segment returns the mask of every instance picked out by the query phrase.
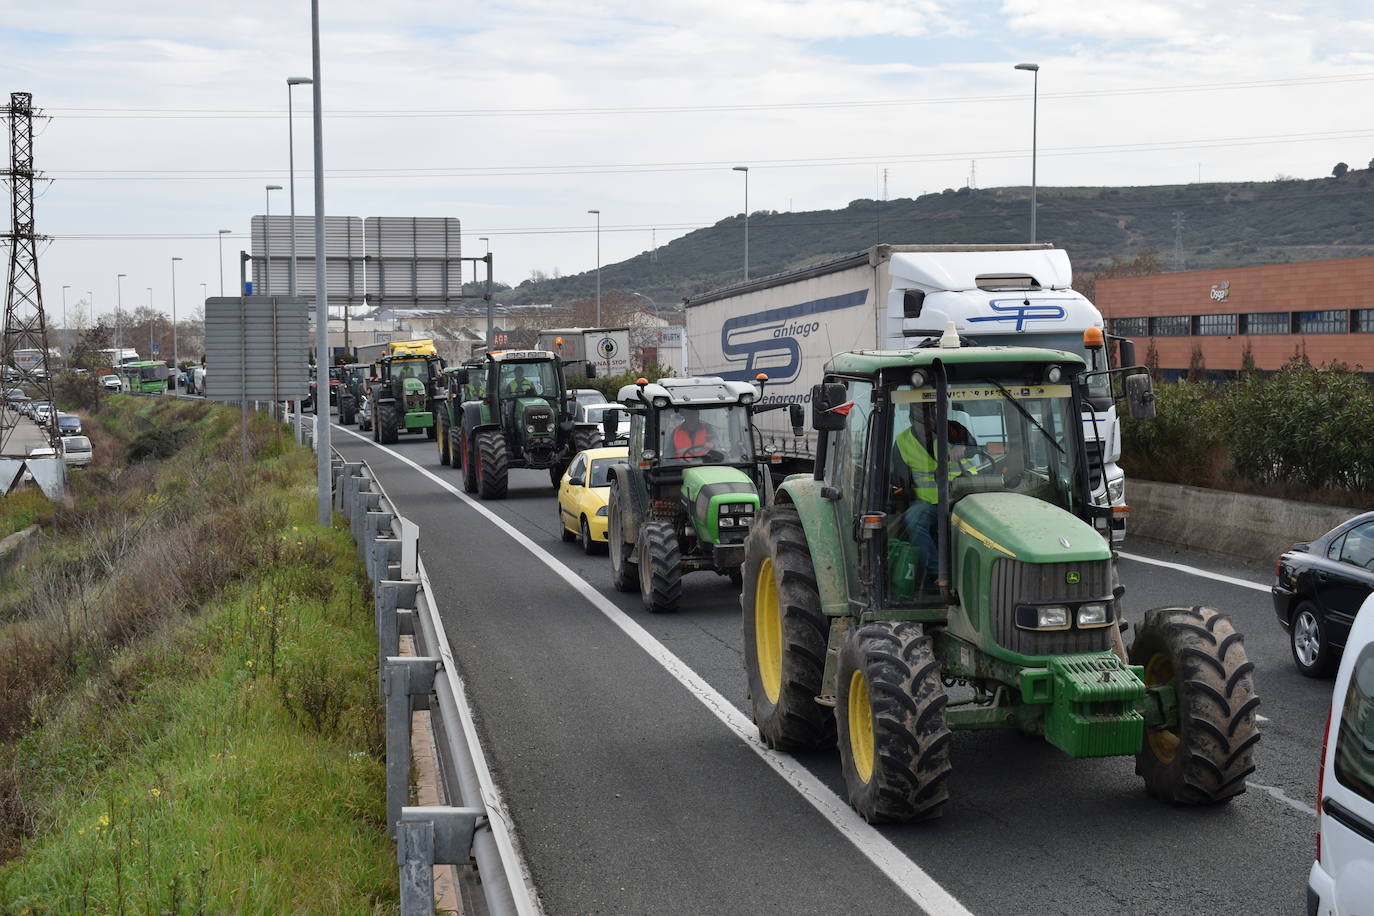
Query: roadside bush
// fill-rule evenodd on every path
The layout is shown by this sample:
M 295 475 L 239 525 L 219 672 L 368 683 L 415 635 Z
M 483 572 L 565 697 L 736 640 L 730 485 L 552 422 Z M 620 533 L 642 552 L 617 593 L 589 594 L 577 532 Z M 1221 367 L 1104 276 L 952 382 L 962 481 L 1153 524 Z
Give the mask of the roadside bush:
M 593 379 L 589 379 L 582 375 L 569 375 L 567 383 L 569 388 L 592 388 L 598 390 L 610 401 L 614 401 L 620 389 L 624 386 L 634 384 L 640 377 L 653 381 L 672 375 L 673 370 L 650 363 L 641 370 L 610 376 L 599 376 Z
M 1217 423 L 1220 401 L 1218 386 L 1209 383 L 1183 381 L 1173 385 L 1159 385 L 1156 390 L 1157 416 L 1150 422 L 1133 422 L 1128 419 L 1123 422 L 1123 450 L 1129 474 L 1159 481 L 1189 483 L 1205 486 L 1215 484 L 1219 468 L 1225 464 L 1225 447 Z

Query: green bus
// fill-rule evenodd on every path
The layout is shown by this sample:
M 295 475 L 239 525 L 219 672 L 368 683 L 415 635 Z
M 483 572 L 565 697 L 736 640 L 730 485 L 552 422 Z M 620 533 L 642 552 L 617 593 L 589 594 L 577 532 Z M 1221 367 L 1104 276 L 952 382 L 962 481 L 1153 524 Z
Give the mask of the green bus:
M 167 391 L 168 367 L 166 363 L 161 361 L 134 361 L 123 364 L 120 368 L 120 373 L 128 382 L 130 391 L 134 393 L 155 393 Z

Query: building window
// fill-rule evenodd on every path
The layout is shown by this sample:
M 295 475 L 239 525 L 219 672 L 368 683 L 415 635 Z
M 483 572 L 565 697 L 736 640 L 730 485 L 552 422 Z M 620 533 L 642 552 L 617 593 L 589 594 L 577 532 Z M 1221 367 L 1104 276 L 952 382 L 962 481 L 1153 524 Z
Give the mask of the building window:
M 1233 314 L 1206 314 L 1197 316 L 1197 334 L 1203 336 L 1226 336 L 1238 334 L 1239 315 Z
M 1268 334 L 1286 334 L 1290 332 L 1290 312 L 1267 312 L 1265 313 L 1249 313 L 1242 316 L 1243 324 L 1243 333 L 1259 335 Z
M 1134 317 L 1130 318 L 1112 318 L 1112 332 L 1117 335 L 1125 337 L 1145 337 L 1149 335 L 1149 319 L 1145 317 Z
M 1190 336 L 1192 331 L 1192 323 L 1191 316 L 1183 315 L 1179 316 L 1158 316 L 1150 319 L 1150 336 L 1162 337 L 1171 336 Z
M 1357 333 L 1374 333 L 1374 309 L 1360 309 L 1353 312 L 1352 330 Z
M 1344 310 L 1318 310 L 1297 312 L 1297 333 L 1309 334 L 1345 333 L 1349 331 L 1348 319 L 1348 312 Z

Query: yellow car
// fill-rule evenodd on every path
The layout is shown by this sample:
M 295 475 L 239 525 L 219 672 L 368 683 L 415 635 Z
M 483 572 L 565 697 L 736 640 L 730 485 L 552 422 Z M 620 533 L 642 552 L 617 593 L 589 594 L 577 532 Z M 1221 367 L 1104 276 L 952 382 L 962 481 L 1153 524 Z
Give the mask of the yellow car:
M 624 446 L 588 449 L 578 453 L 560 482 L 558 493 L 558 507 L 562 539 L 567 543 L 579 538 L 585 553 L 591 554 L 604 551 L 608 538 L 607 506 L 609 497 L 608 472 L 612 465 L 627 459 L 628 449 Z

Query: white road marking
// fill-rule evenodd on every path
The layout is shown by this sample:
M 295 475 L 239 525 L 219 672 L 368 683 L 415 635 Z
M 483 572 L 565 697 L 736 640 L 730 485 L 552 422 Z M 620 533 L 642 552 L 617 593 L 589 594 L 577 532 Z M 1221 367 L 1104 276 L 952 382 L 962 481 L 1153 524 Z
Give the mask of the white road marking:
M 1259 790 L 1268 794 L 1297 811 L 1313 816 L 1317 816 L 1317 810 L 1306 804 L 1290 797 L 1281 789 L 1247 781 L 1246 786 L 1250 788 Z
M 1263 724 L 1269 723 L 1271 720 L 1270 718 L 1262 715 L 1256 714 L 1255 718 L 1258 723 Z
M 1119 552 L 1119 556 L 1126 559 L 1166 568 L 1266 593 L 1271 592 L 1268 586 L 1182 564 L 1159 560 L 1125 552 Z
M 463 501 L 498 527 L 563 579 L 629 637 L 700 701 L 707 709 L 811 804 L 836 830 L 930 916 L 972 916 L 971 912 L 884 836 L 860 818 L 848 804 L 791 757 L 768 749 L 758 737 L 755 724 L 685 663 L 566 565 L 481 503 L 412 460 L 349 429 L 331 423 L 332 427 L 348 434 L 406 464 Z

